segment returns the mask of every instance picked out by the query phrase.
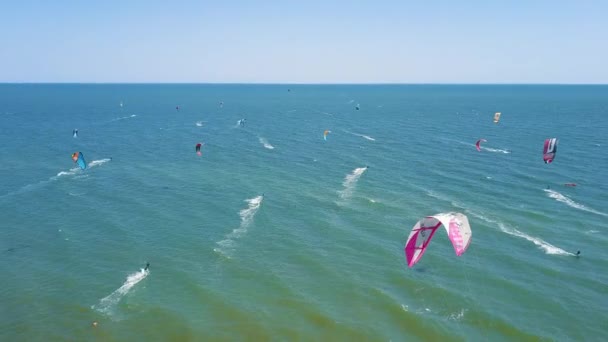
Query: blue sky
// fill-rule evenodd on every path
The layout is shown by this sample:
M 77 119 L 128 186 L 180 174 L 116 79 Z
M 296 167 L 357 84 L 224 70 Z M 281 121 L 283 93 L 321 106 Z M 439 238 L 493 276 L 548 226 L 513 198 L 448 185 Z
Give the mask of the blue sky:
M 0 2 L 0 82 L 174 82 L 299 83 L 608 83 L 608 1 L 546 1 L 542 0 L 484 1 L 408 1 L 329 1 L 230 1 L 128 1 L 51 1 L 10 0 Z

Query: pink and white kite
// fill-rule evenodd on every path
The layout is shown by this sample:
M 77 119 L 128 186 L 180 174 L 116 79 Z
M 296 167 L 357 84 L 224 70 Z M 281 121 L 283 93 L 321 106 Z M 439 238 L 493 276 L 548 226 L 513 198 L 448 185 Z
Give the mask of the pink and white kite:
M 405 257 L 410 268 L 420 260 L 428 246 L 430 241 L 437 229 L 443 225 L 447 231 L 448 237 L 452 243 L 457 256 L 461 256 L 467 249 L 470 243 L 472 234 L 467 216 L 461 213 L 442 213 L 431 216 L 428 216 L 418 221 L 412 230 L 407 240 L 405 247 Z

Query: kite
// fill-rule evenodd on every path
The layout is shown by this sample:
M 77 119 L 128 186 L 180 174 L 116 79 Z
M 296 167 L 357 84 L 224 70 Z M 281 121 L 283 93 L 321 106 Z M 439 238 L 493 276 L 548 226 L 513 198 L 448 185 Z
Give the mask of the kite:
M 476 149 L 479 151 L 481 151 L 480 143 L 483 142 L 487 142 L 487 140 L 486 140 L 482 138 L 483 139 L 479 139 L 476 143 L 475 146 L 476 144 Z
M 543 159 L 546 164 L 547 164 L 551 163 L 554 159 L 557 151 L 557 146 L 558 142 L 557 138 L 549 138 L 551 139 L 546 139 L 544 143 L 543 154 Z
M 83 156 L 82 152 L 74 152 L 72 155 L 72 160 L 76 163 L 77 163 L 79 167 L 83 170 L 87 168 L 87 164 Z
M 493 118 L 494 123 L 498 123 L 500 119 L 501 114 L 500 112 L 496 112 L 494 116 L 494 120 Z
M 472 232 L 466 215 L 459 213 L 439 213 L 439 214 L 428 216 L 418 221 L 412 230 L 408 238 L 404 249 L 407 262 L 409 267 L 414 266 L 421 258 L 429 245 L 430 241 L 437 229 L 443 225 L 453 246 L 457 256 L 461 256 L 467 249 L 471 241 Z

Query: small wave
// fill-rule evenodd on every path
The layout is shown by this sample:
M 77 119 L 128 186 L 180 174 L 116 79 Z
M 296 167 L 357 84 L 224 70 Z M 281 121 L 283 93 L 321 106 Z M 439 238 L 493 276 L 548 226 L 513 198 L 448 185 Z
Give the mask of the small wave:
M 270 149 L 274 149 L 275 147 L 270 144 L 267 140 L 266 138 L 260 137 L 259 136 L 259 141 L 265 148 Z
M 203 126 L 203 121 L 197 121 L 195 124 L 196 126 L 201 127 Z
M 133 287 L 144 279 L 149 275 L 149 270 L 140 269 L 140 271 L 132 274 L 128 276 L 126 280 L 122 286 L 109 295 L 105 297 L 100 300 L 99 304 L 91 306 L 91 308 L 108 315 L 112 315 L 114 308 L 119 302 Z
M 585 232 L 587 234 L 596 234 L 600 232 L 596 230 L 590 230 Z
M 574 208 L 592 213 L 603 216 L 608 216 L 608 214 L 604 213 L 588 207 L 582 204 L 578 203 L 574 201 L 568 197 L 556 191 L 549 189 L 543 189 L 547 194 L 548 196 L 573 208 Z
M 248 203 L 248 207 L 239 211 L 239 215 L 241 219 L 241 222 L 238 228 L 234 229 L 228 234 L 227 234 L 223 240 L 216 242 L 219 247 L 214 249 L 214 251 L 230 258 L 231 253 L 235 246 L 235 239 L 242 237 L 246 233 L 249 226 L 253 221 L 253 219 L 259 208 L 264 198 L 263 196 L 258 196 L 244 201 Z
M 346 175 L 343 183 L 344 189 L 340 192 L 340 196 L 342 200 L 346 200 L 351 197 L 357 183 L 359 179 L 362 175 L 367 169 L 367 167 L 360 167 L 362 168 L 357 168 L 353 170 L 350 174 Z

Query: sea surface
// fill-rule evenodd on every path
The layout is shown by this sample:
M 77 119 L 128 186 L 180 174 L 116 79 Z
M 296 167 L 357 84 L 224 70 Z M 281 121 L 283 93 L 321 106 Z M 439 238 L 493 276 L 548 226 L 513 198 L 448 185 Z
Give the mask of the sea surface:
M 492 85 L 224 85 L 1 84 L 0 93 L 0 341 L 141 341 L 354 341 L 608 341 L 608 86 Z M 403 249 L 411 228 L 423 216 L 452 211 L 467 214 L 472 230 L 472 242 L 465 254 L 457 258 L 445 232 L 439 229 L 420 262 L 408 269 Z M 542 149 L 545 138 L 559 138 L 557 156 L 552 164 L 543 164 Z M 82 152 L 89 168 L 81 171 L 71 159 L 72 152 Z M 495 111 L 503 113 L 498 124 L 492 122 Z M 487 140 L 477 152 L 475 142 L 482 137 Z M 202 142 L 202 157 L 195 154 L 195 145 Z

